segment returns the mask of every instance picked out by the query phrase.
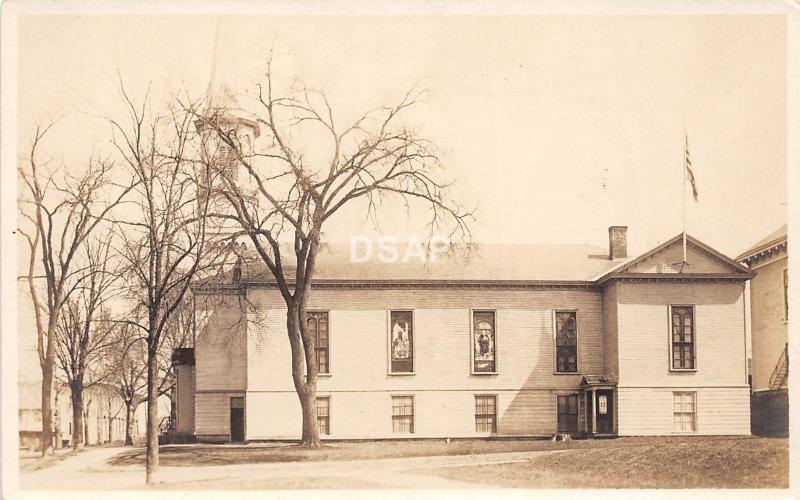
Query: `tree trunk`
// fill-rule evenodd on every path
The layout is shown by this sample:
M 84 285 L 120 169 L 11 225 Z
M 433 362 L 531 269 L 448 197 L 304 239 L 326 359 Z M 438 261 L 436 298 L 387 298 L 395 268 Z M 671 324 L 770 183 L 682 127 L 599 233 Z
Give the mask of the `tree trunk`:
M 72 448 L 77 449 L 84 446 L 84 431 L 83 408 L 83 390 L 82 383 L 76 381 L 71 384 L 70 383 L 72 412 L 72 419 L 73 421 L 71 438 L 72 442 Z
M 42 371 L 43 376 L 42 381 L 41 408 L 42 424 L 42 428 L 40 448 L 43 456 L 48 455 L 53 453 L 53 430 L 52 397 L 53 375 L 53 363 L 46 359 Z
M 128 446 L 133 445 L 134 416 L 135 410 L 132 402 L 126 402 L 126 406 L 125 445 Z
M 148 350 L 147 389 L 146 455 L 146 484 L 153 484 L 159 466 L 158 445 L 158 407 L 157 354 L 156 349 L 151 346 Z
M 299 396 L 301 405 L 303 422 L 302 435 L 302 445 L 309 447 L 320 447 L 321 443 L 319 436 L 317 424 L 316 403 L 316 390 L 308 391 L 303 395 Z
M 309 447 L 321 447 L 317 425 L 316 404 L 316 373 L 311 377 L 306 377 L 306 358 L 302 343 L 299 321 L 299 308 L 294 305 L 290 305 L 287 312 L 287 326 L 292 354 L 292 376 L 301 407 L 302 415 L 302 422 L 301 445 Z

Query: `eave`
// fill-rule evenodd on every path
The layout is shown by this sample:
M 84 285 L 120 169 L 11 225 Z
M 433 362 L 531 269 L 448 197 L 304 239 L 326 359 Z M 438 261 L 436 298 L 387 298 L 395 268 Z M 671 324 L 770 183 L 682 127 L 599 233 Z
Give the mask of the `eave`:
M 598 280 L 597 284 L 603 286 L 612 281 L 621 281 L 644 282 L 651 281 L 684 282 L 728 282 L 745 281 L 750 279 L 756 275 L 753 271 L 739 273 L 633 273 L 623 272 L 611 273 Z

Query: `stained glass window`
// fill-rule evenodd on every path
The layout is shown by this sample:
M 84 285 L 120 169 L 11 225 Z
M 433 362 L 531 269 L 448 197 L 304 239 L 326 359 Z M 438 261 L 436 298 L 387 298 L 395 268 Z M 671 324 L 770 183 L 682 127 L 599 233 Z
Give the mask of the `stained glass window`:
M 329 374 L 329 349 L 328 312 L 307 312 L 307 323 L 309 332 L 315 337 L 316 343 L 315 351 L 318 373 L 325 374 Z
M 390 316 L 390 356 L 391 360 L 390 367 L 392 373 L 408 373 L 413 372 L 413 315 L 411 311 L 391 311 Z
M 495 354 L 496 348 L 495 325 L 495 313 L 491 311 L 475 311 L 473 314 L 473 372 L 496 372 L 496 359 Z
M 693 306 L 671 306 L 671 316 L 672 366 L 673 369 L 695 369 L 695 364 L 694 345 L 695 337 Z
M 577 372 L 577 323 L 575 311 L 559 311 L 555 313 L 556 329 L 556 372 L 565 373 Z

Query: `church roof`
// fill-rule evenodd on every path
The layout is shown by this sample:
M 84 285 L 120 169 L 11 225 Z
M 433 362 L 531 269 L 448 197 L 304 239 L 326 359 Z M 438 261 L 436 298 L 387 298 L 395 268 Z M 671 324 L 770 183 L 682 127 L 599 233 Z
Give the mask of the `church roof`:
M 408 248 L 404 243 L 396 245 L 397 259 L 387 262 L 381 261 L 379 249 L 374 241 L 372 257 L 361 261 L 352 259 L 350 244 L 324 244 L 318 255 L 313 283 L 334 286 L 362 285 L 371 286 L 437 286 L 452 283 L 469 286 L 499 285 L 522 286 L 595 286 L 614 279 L 673 279 L 677 278 L 748 279 L 753 275 L 748 268 L 687 234 L 690 261 L 678 266 L 682 233 L 635 258 L 610 260 L 607 249 L 591 245 L 530 245 L 482 244 L 469 248 L 457 247 L 433 260 L 422 261 L 418 255 L 403 258 Z M 202 282 L 199 286 L 260 285 L 275 284 L 274 277 L 253 250 L 244 250 L 240 271 L 229 267 L 226 272 Z M 284 275 L 291 281 L 294 271 L 294 263 L 284 259 Z M 289 248 L 283 253 L 289 260 L 295 256 Z M 355 255 L 364 256 L 363 247 Z
M 383 262 L 379 259 L 378 248 L 373 248 L 372 258 L 363 262 L 354 262 L 351 258 L 349 244 L 332 244 L 324 247 L 319 253 L 314 280 L 358 281 L 489 281 L 494 282 L 515 281 L 587 282 L 595 275 L 611 268 L 617 261 L 609 260 L 606 248 L 589 245 L 519 245 L 483 244 L 471 249 L 460 248 L 443 255 L 437 256 L 435 260 L 424 262 L 418 257 L 403 258 L 407 248 L 404 244 L 398 244 L 399 259 L 392 262 Z M 243 265 L 241 281 L 247 283 L 274 282 L 273 278 L 265 266 L 256 257 Z
M 757 254 L 766 250 L 768 250 L 787 241 L 787 225 L 785 224 L 780 227 L 762 239 L 746 250 L 735 259 L 738 261 L 744 261 Z

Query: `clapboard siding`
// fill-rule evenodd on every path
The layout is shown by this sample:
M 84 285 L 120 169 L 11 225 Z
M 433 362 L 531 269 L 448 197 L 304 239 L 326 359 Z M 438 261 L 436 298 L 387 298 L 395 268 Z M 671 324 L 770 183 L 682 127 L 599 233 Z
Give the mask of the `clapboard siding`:
M 551 390 L 516 391 L 400 391 L 340 392 L 319 391 L 318 396 L 330 397 L 330 418 L 331 434 L 322 438 L 338 439 L 393 438 L 404 437 L 427 438 L 462 437 L 483 437 L 491 434 L 475 431 L 475 395 L 491 394 L 497 397 L 498 436 L 534 436 L 551 435 L 556 432 L 556 395 Z M 301 430 L 300 406 L 295 392 L 247 392 L 247 440 L 299 439 Z M 415 432 L 411 434 L 392 433 L 392 395 L 414 397 L 414 420 Z
M 195 366 L 185 365 L 180 365 L 175 367 L 177 391 L 176 406 L 176 427 L 178 432 L 190 434 L 194 432 L 194 401 L 195 389 L 194 385 L 195 375 Z
M 244 391 L 247 386 L 246 349 L 247 314 L 243 312 L 246 308 L 236 295 L 212 297 L 203 295 L 196 298 L 196 327 L 195 342 L 196 378 L 195 383 L 198 391 L 215 390 Z
M 741 386 L 746 384 L 743 290 L 742 283 L 621 283 L 616 286 L 618 297 L 619 386 Z M 695 306 L 696 348 L 697 371 L 692 372 L 670 372 L 669 304 L 691 304 Z
M 617 315 L 618 301 L 617 287 L 612 283 L 604 289 L 603 298 L 604 354 L 604 370 L 605 374 L 612 376 L 616 381 L 619 377 L 619 352 L 618 329 L 618 319 Z
M 434 292 L 369 290 L 315 290 L 309 301 L 308 310 L 329 310 L 330 326 L 330 376 L 319 377 L 319 391 L 364 390 L 512 390 L 542 388 L 575 388 L 580 382 L 580 374 L 603 372 L 602 302 L 599 292 L 583 291 L 506 291 L 438 290 Z M 250 390 L 292 390 L 290 352 L 285 326 L 286 313 L 276 293 L 260 290 L 250 293 L 250 300 L 259 307 L 261 321 L 251 323 L 248 338 L 248 378 Z M 388 313 L 390 309 L 414 309 L 415 375 L 388 375 Z M 471 375 L 471 309 L 496 309 L 497 343 L 497 375 Z M 574 309 L 578 310 L 579 350 L 579 375 L 554 375 L 553 309 Z
M 748 387 L 715 388 L 681 387 L 671 388 L 618 388 L 618 435 L 664 435 L 677 434 L 673 429 L 673 392 L 678 391 L 696 392 L 696 416 L 697 434 L 750 435 L 749 391 Z
M 238 395 L 241 397 L 242 393 L 201 393 L 195 393 L 195 434 L 199 436 L 208 435 L 229 435 L 230 431 L 230 397 Z
M 757 391 L 770 389 L 770 378 L 778 362 L 788 338 L 788 323 L 785 316 L 783 273 L 788 265 L 788 260 L 785 254 L 776 260 L 768 260 L 766 264 L 755 268 L 757 275 L 751 282 L 750 289 L 750 301 L 752 305 L 752 364 L 753 388 Z

